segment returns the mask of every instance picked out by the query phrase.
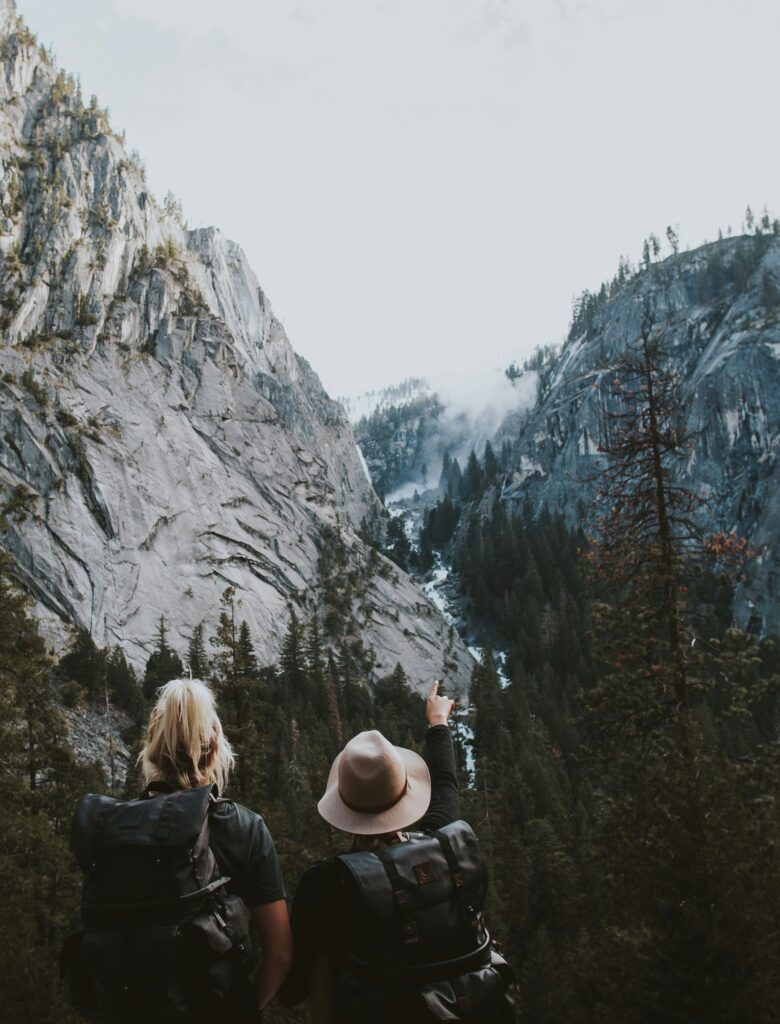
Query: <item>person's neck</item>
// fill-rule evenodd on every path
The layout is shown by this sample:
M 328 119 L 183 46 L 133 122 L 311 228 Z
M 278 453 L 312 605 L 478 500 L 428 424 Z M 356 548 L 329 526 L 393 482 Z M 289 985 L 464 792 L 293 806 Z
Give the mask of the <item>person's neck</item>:
M 359 852 L 369 851 L 385 845 L 391 845 L 408 841 L 408 834 L 405 832 L 396 831 L 391 833 L 380 835 L 353 835 L 353 849 Z

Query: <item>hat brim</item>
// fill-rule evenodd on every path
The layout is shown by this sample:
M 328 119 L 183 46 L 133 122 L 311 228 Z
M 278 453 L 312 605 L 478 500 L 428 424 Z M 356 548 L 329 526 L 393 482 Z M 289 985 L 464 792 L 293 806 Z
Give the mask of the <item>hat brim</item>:
M 331 767 L 325 793 L 318 804 L 318 812 L 325 821 L 339 830 L 358 835 L 379 835 L 407 828 L 422 818 L 428 809 L 431 795 L 431 783 L 429 770 L 424 759 L 414 752 L 405 748 L 395 747 L 405 766 L 407 777 L 407 788 L 399 801 L 389 808 L 380 812 L 366 813 L 354 810 L 345 804 L 338 791 L 338 768 L 342 754 L 337 755 Z

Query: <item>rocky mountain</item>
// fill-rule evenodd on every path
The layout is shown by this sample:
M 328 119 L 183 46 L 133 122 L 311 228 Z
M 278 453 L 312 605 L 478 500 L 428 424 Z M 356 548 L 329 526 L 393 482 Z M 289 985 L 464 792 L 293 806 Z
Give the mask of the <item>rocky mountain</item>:
M 71 625 L 88 629 L 98 644 L 119 644 L 137 665 L 145 663 L 161 613 L 168 619 L 171 642 L 182 650 L 197 623 L 213 624 L 223 590 L 232 586 L 263 661 L 276 657 L 290 604 L 304 616 L 316 607 L 323 537 L 339 538 L 353 604 L 352 625 L 359 626 L 377 673 L 389 672 L 400 659 L 413 683 L 421 685 L 446 664 L 457 685 L 464 686 L 473 661 L 438 613 L 406 576 L 372 550 L 359 535 L 381 532 L 383 511 L 365 473 L 344 411 L 325 392 L 311 367 L 295 353 L 239 246 L 214 229 L 188 231 L 175 201 L 158 204 L 147 188 L 141 162 L 127 151 L 95 99 L 85 104 L 75 80 L 58 69 L 19 18 L 11 0 L 0 0 L 0 480 L 1 545 L 13 560 L 14 572 L 33 597 L 49 637 L 61 645 Z
M 755 555 L 748 567 L 748 581 L 737 590 L 734 613 L 738 624 L 761 633 L 780 630 L 780 300 L 780 223 L 772 227 L 766 224 L 754 235 L 724 239 L 651 265 L 596 295 L 585 295 L 576 310 L 572 330 L 544 396 L 518 432 L 510 470 L 501 487 L 501 497 L 512 506 L 527 500 L 563 513 L 570 522 L 576 520 L 579 508 L 590 509 L 603 458 L 598 449 L 608 440 L 612 368 L 624 347 L 638 337 L 643 310 L 649 308 L 668 358 L 668 368 L 678 377 L 680 399 L 692 446 L 682 482 L 701 496 L 701 519 L 706 529 L 734 532 L 748 538 Z

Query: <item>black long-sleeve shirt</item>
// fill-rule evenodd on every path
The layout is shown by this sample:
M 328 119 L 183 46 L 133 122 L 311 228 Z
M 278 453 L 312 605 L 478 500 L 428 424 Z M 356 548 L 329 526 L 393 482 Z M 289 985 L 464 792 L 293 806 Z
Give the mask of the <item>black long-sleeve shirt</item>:
M 336 860 L 331 857 L 312 866 L 301 876 L 291 913 L 294 948 L 292 967 L 279 994 L 280 1001 L 288 1007 L 299 1003 L 310 993 L 318 952 L 326 952 L 332 964 L 337 964 L 341 956 L 349 949 L 350 923 L 345 913 Z M 431 776 L 431 799 L 426 814 L 415 827 L 414 831 L 434 831 L 458 819 L 460 808 L 453 743 L 449 728 L 445 724 L 429 728 L 425 738 L 425 757 Z

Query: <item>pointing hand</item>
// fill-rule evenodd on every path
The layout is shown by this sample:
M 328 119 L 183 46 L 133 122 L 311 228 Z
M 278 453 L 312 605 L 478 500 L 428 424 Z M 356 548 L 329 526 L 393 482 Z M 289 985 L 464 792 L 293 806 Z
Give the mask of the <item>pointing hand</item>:
M 449 717 L 455 704 L 455 700 L 438 693 L 441 681 L 437 680 L 432 685 L 426 704 L 426 715 L 429 726 L 440 725 L 446 725 Z

